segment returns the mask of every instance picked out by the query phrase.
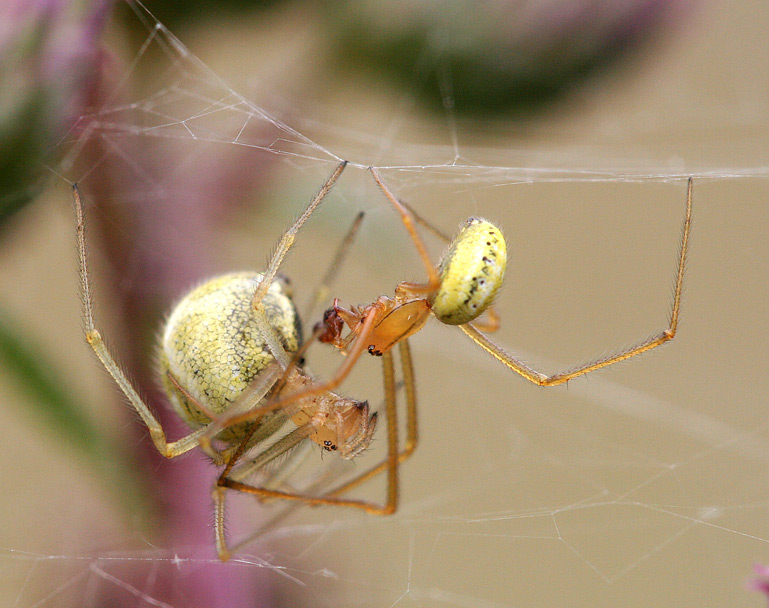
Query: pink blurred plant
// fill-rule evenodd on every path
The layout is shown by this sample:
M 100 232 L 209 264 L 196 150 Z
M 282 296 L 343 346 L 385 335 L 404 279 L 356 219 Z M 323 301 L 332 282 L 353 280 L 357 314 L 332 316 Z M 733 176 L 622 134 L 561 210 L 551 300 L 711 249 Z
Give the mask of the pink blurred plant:
M 0 4 L 0 199 L 0 220 L 18 210 L 37 193 L 43 177 L 50 176 L 44 164 L 82 184 L 86 199 L 90 254 L 106 261 L 111 273 L 92 277 L 99 294 L 107 299 L 111 290 L 117 325 L 101 326 L 141 394 L 148 396 L 171 439 L 187 433 L 164 406 L 152 367 L 152 347 L 147 338 L 155 335 L 159 309 L 164 311 L 183 290 L 210 272 L 208 234 L 220 213 L 243 198 L 243 191 L 264 175 L 252 161 L 249 166 L 234 146 L 215 157 L 185 158 L 189 151 L 165 140 L 151 148 L 145 140 L 121 141 L 121 150 L 130 160 L 130 169 L 117 158 L 105 159 L 105 139 L 87 134 L 89 117 L 97 117 L 101 108 L 119 106 L 133 87 L 141 87 L 142 70 L 136 70 L 116 89 L 112 74 L 119 60 L 102 47 L 102 37 L 113 7 L 113 0 L 8 0 Z M 100 605 L 123 605 L 131 600 L 129 588 L 162 603 L 214 606 L 272 605 L 271 588 L 263 579 L 266 569 L 250 569 L 246 575 L 234 564 L 217 564 L 213 545 L 211 491 L 216 471 L 201 455 L 169 462 L 156 454 L 145 428 L 118 396 L 110 406 L 115 418 L 124 417 L 127 430 L 121 435 L 134 460 L 132 467 L 141 472 L 154 492 L 155 519 L 131 513 L 135 521 L 154 521 L 148 541 L 161 547 L 160 560 L 111 560 L 101 569 L 126 585 L 99 584 L 96 594 Z M 63 139 L 80 140 L 74 165 L 62 169 L 48 153 Z M 158 176 L 151 187 L 138 188 L 134 169 Z M 88 542 L 111 544 L 115 539 L 92 539 Z M 176 564 L 168 549 L 183 558 Z M 97 312 L 106 314 L 108 306 L 99 306 Z
M 0 144 L 0 222 L 28 202 L 37 190 L 40 178 L 45 175 L 40 161 L 70 127 L 72 118 L 80 114 L 99 85 L 102 51 L 99 43 L 113 4 L 111 0 L 75 1 L 67 0 L 5 0 L 0 6 Z
M 757 577 L 749 581 L 747 584 L 748 589 L 763 593 L 769 601 L 769 566 L 759 564 L 755 564 L 753 568 Z

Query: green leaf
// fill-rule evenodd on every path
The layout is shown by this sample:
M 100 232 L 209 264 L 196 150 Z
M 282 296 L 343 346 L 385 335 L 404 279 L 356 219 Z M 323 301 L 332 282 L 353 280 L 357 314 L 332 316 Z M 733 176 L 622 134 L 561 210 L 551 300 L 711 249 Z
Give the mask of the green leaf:
M 55 370 L 55 366 L 48 361 L 39 347 L 31 345 L 31 340 L 18 329 L 19 324 L 12 321 L 6 313 L 0 310 L 0 363 L 18 383 L 35 409 L 27 414 L 36 416 L 62 441 L 75 448 L 99 477 L 103 479 L 111 491 L 128 513 L 144 512 L 147 505 L 147 491 L 142 482 L 132 473 L 135 469 L 124 448 L 113 441 L 108 442 L 99 431 L 71 394 L 65 388 L 67 384 Z

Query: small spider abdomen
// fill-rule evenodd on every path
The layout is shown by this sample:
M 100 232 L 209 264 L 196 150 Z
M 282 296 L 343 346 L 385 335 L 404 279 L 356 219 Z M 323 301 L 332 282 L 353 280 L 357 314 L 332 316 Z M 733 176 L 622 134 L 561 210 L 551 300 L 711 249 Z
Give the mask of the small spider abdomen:
M 433 313 L 441 322 L 451 325 L 465 324 L 475 319 L 491 305 L 503 282 L 506 265 L 506 245 L 501 230 L 489 221 L 478 218 L 469 218 L 441 262 L 440 271 L 441 285 L 432 302 Z
M 177 304 L 167 320 L 160 343 L 160 365 L 164 387 L 176 411 L 193 428 L 210 422 L 206 414 L 174 386 L 166 374 L 170 372 L 181 386 L 198 402 L 216 414 L 225 412 L 255 377 L 275 361 L 260 333 L 252 311 L 252 298 L 262 274 L 254 272 L 242 272 L 215 277 L 192 290 Z M 288 289 L 281 280 L 272 283 L 263 303 L 269 320 L 287 352 L 295 353 L 301 343 L 301 329 L 298 315 Z

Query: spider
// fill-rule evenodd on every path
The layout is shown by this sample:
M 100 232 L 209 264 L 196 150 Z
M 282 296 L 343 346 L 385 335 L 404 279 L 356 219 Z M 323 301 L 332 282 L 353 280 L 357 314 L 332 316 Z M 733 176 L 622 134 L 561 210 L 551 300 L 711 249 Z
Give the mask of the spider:
M 670 324 L 661 334 L 629 349 L 568 372 L 546 376 L 518 362 L 478 329 L 495 330 L 500 320 L 491 306 L 504 277 L 506 250 L 502 232 L 490 222 L 471 217 L 455 239 L 438 267 L 432 264 L 414 223 L 436 230 L 396 199 L 373 168 L 369 170 L 382 192 L 398 212 L 427 271 L 428 283 L 399 283 L 392 298 L 383 296 L 370 305 L 346 310 L 335 301 L 306 343 L 302 344 L 300 321 L 287 284 L 277 273 L 299 230 L 328 194 L 348 163 L 341 161 L 301 215 L 281 237 L 265 271 L 228 274 L 208 280 L 183 297 L 168 318 L 159 347 L 161 379 L 173 409 L 194 430 L 176 441 L 168 442 L 164 430 L 112 356 L 95 325 L 87 265 L 84 214 L 78 188 L 74 186 L 80 278 L 86 339 L 144 422 L 159 453 L 171 459 L 199 446 L 221 470 L 213 490 L 216 550 L 223 561 L 232 555 L 224 536 L 225 492 L 230 489 L 255 495 L 261 499 L 287 499 L 309 504 L 346 506 L 385 516 L 398 508 L 398 466 L 414 452 L 418 442 L 415 379 L 408 338 L 424 326 L 431 313 L 444 323 L 458 325 L 469 337 L 512 370 L 540 385 L 555 385 L 654 348 L 675 337 L 691 219 L 692 181 L 688 183 L 687 205 Z M 337 487 L 320 494 L 287 488 L 279 472 L 265 467 L 307 440 L 350 460 L 368 448 L 377 425 L 377 413 L 371 413 L 367 402 L 342 397 L 333 392 L 345 379 L 364 351 L 382 357 L 388 453 L 383 461 Z M 348 355 L 330 379 L 319 382 L 302 368 L 302 354 L 315 339 L 332 344 Z M 382 505 L 341 495 L 382 472 L 387 472 L 387 497 Z M 406 405 L 406 439 L 400 447 L 398 435 L 395 368 L 391 349 L 398 344 Z M 356 230 L 354 223 L 331 268 L 337 267 Z M 258 473 L 263 476 L 262 486 L 244 481 Z M 289 422 L 295 428 L 273 440 Z M 476 320 L 486 311 L 487 321 Z M 343 338 L 344 325 L 350 330 Z
M 215 545 L 219 558 L 225 561 L 232 555 L 225 538 L 225 490 L 231 488 L 256 495 L 262 499 L 291 499 L 311 504 L 331 504 L 350 506 L 381 514 L 394 512 L 397 502 L 397 432 L 395 426 L 395 373 L 385 376 L 389 451 L 383 465 L 390 473 L 385 505 L 338 497 L 370 476 L 365 472 L 332 493 L 316 496 L 287 489 L 279 472 L 287 467 L 286 460 L 274 471 L 265 468 L 281 456 L 300 453 L 292 449 L 309 440 L 349 461 L 368 447 L 377 425 L 377 413 L 371 413 L 368 402 L 346 398 L 318 387 L 317 381 L 301 367 L 301 357 L 310 341 L 302 346 L 300 321 L 287 281 L 277 274 L 280 264 L 292 245 L 298 231 L 330 191 L 348 163 L 338 165 L 309 205 L 281 238 L 265 272 L 245 272 L 226 274 L 206 281 L 184 296 L 169 315 L 161 336 L 158 359 L 162 383 L 172 408 L 193 431 L 176 441 L 168 441 L 164 429 L 108 349 L 95 323 L 87 262 L 84 209 L 77 184 L 73 186 L 81 293 L 86 340 L 144 422 L 158 453 L 172 459 L 200 446 L 216 465 L 223 468 L 214 487 Z M 216 423 L 225 416 L 244 412 L 258 412 L 250 421 L 224 427 Z M 259 472 L 266 478 L 262 486 L 248 485 L 244 480 Z M 415 410 L 412 387 L 406 389 L 410 412 Z M 293 429 L 269 443 L 288 422 Z M 350 242 L 359 223 L 359 217 L 344 242 Z M 332 269 L 337 266 L 346 248 L 343 244 Z M 280 403 L 287 394 L 291 402 Z M 254 457 L 248 453 L 260 449 Z
M 373 167 L 370 172 L 379 188 L 400 215 L 424 265 L 428 279 L 425 284 L 402 282 L 396 286 L 394 297 L 382 296 L 370 305 L 345 309 L 335 301 L 334 306 L 326 311 L 321 325 L 323 332 L 318 338 L 347 353 L 351 343 L 366 342 L 369 354 L 383 356 L 397 343 L 404 341 L 423 327 L 431 314 L 442 323 L 457 326 L 477 344 L 510 369 L 531 382 L 543 386 L 553 386 L 565 383 L 576 377 L 627 359 L 657 347 L 674 338 L 677 330 L 682 287 L 691 222 L 692 200 L 692 178 L 688 179 L 686 209 L 670 320 L 668 328 L 641 343 L 590 363 L 548 376 L 524 364 L 491 340 L 480 330 L 495 331 L 499 326 L 499 319 L 491 305 L 503 281 L 506 263 L 506 249 L 503 234 L 492 222 L 479 218 L 469 218 L 456 238 L 450 241 L 396 198 Z M 437 268 L 431 261 L 423 242 L 415 227 L 415 221 L 426 226 L 432 232 L 450 243 L 450 247 Z M 490 314 L 487 321 L 473 323 L 485 310 Z M 341 337 L 345 324 L 349 329 L 347 336 Z
M 369 171 L 380 190 L 398 213 L 422 261 L 428 278 L 426 283 L 401 282 L 396 286 L 394 297 L 382 296 L 371 304 L 344 309 L 336 300 L 316 326 L 314 336 L 322 342 L 330 343 L 346 355 L 345 361 L 330 379 L 302 393 L 282 397 L 265 407 L 270 410 L 282 408 L 305 396 L 333 390 L 344 380 L 363 352 L 382 357 L 388 408 L 388 460 L 337 489 L 326 493 L 326 499 L 336 497 L 355 485 L 387 470 L 389 487 L 397 482 L 397 466 L 412 454 L 417 444 L 415 381 L 408 338 L 423 328 L 431 314 L 445 324 L 457 326 L 478 345 L 511 370 L 532 383 L 542 386 L 557 386 L 574 378 L 625 360 L 655 348 L 673 339 L 676 335 L 692 216 L 692 178 L 688 178 L 686 204 L 670 319 L 667 328 L 647 340 L 584 365 L 550 375 L 535 370 L 508 353 L 482 332 L 498 330 L 500 320 L 492 305 L 504 278 L 506 263 L 506 245 L 501 231 L 491 221 L 471 217 L 452 241 L 397 199 L 372 166 Z M 398 344 L 407 398 L 407 439 L 401 452 L 397 446 L 397 430 L 393 421 L 395 397 L 387 393 L 395 385 L 392 378 L 394 367 L 391 349 Z M 431 260 L 415 224 L 419 224 L 449 244 L 448 250 L 437 267 Z M 253 420 L 263 415 L 263 411 L 254 410 L 220 419 L 211 427 L 217 430 Z M 397 505 L 388 501 L 387 508 L 377 511 L 369 510 L 365 504 L 354 505 L 379 514 L 390 514 Z M 238 487 L 225 479 L 224 486 Z M 389 496 L 398 497 L 393 489 Z M 478 320 L 485 311 L 486 319 Z

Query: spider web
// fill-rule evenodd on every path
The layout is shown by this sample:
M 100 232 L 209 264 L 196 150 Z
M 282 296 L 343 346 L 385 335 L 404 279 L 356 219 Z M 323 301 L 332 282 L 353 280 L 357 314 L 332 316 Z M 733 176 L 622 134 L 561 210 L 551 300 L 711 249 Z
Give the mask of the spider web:
M 421 444 L 414 458 L 401 468 L 402 507 L 389 519 L 330 509 L 298 509 L 224 565 L 215 560 L 212 545 L 152 546 L 151 533 L 119 516 L 85 467 L 60 456 L 47 438 L 16 421 L 6 421 L 26 441 L 11 439 L 8 454 L 30 454 L 23 463 L 3 468 L 10 521 L 19 521 L 0 535 L 4 606 L 96 605 L 105 596 L 124 606 L 194 606 L 196 584 L 237 583 L 260 591 L 234 605 L 269 605 L 271 596 L 288 605 L 339 606 L 756 605 L 757 598 L 744 588 L 754 562 L 769 562 L 769 424 L 765 414 L 768 313 L 766 304 L 768 157 L 767 55 L 754 52 L 769 20 L 765 7 L 711 8 L 617 92 L 584 92 L 570 114 L 541 125 L 466 125 L 451 110 L 451 73 L 444 78 L 445 113 L 436 119 L 419 116 L 413 90 L 374 99 L 376 83 L 319 82 L 297 92 L 282 71 L 311 54 L 311 35 L 270 47 L 268 25 L 252 24 L 267 40 L 254 43 L 254 30 L 206 32 L 219 43 L 253 50 L 247 61 L 217 51 L 209 39 L 190 40 L 203 62 L 137 2 L 128 4 L 141 31 L 124 65 L 116 63 L 109 97 L 78 121 L 60 143 L 51 169 L 64 183 L 80 182 L 96 204 L 105 175 L 120 171 L 124 178 L 110 193 L 112 205 L 140 204 L 163 238 L 140 237 L 139 248 L 167 261 L 177 251 L 168 243 L 212 250 L 210 267 L 187 269 L 168 290 L 176 297 L 200 273 L 260 265 L 279 235 L 342 158 L 351 162 L 333 194 L 300 237 L 284 269 L 305 298 L 316 284 L 332 250 L 358 209 L 367 211 L 364 227 L 333 289 L 347 304 L 371 301 L 401 280 L 419 280 L 423 271 L 398 221 L 364 169 L 375 165 L 395 192 L 447 233 L 471 214 L 497 219 L 508 234 L 511 262 L 499 307 L 504 326 L 494 337 L 534 366 L 549 373 L 635 342 L 665 326 L 688 175 L 695 178 L 695 217 L 679 335 L 671 346 L 547 391 L 510 376 L 454 329 L 433 323 L 413 340 L 420 400 Z M 193 180 L 207 162 L 225 170 L 226 181 L 274 202 L 249 213 L 246 204 L 216 233 L 174 222 L 159 201 L 173 201 L 180 184 Z M 93 402 L 106 403 L 96 416 L 115 430 L 114 393 L 84 347 L 69 367 Z M 347 393 L 381 401 L 379 367 L 367 359 L 344 387 Z M 234 499 L 229 533 L 236 538 L 254 529 L 254 504 Z M 60 230 L 23 239 L 31 251 L 40 238 L 60 239 L 64 258 L 73 244 L 64 210 Z M 241 166 L 269 167 L 279 176 L 262 185 L 242 174 Z M 61 291 L 71 302 L 62 326 L 77 318 L 73 271 Z M 339 360 L 315 352 L 319 374 L 328 376 Z M 79 328 L 73 327 L 59 358 L 72 358 Z M 129 240 L 139 233 L 136 226 L 115 224 L 115 233 Z M 374 482 L 360 492 L 375 500 L 384 490 Z M 210 495 L 204 490 L 198 498 L 207 510 Z M 234 604 L 224 589 L 218 601 Z M 443 244 L 430 241 L 435 257 Z M 190 458 L 167 466 L 191 466 Z

